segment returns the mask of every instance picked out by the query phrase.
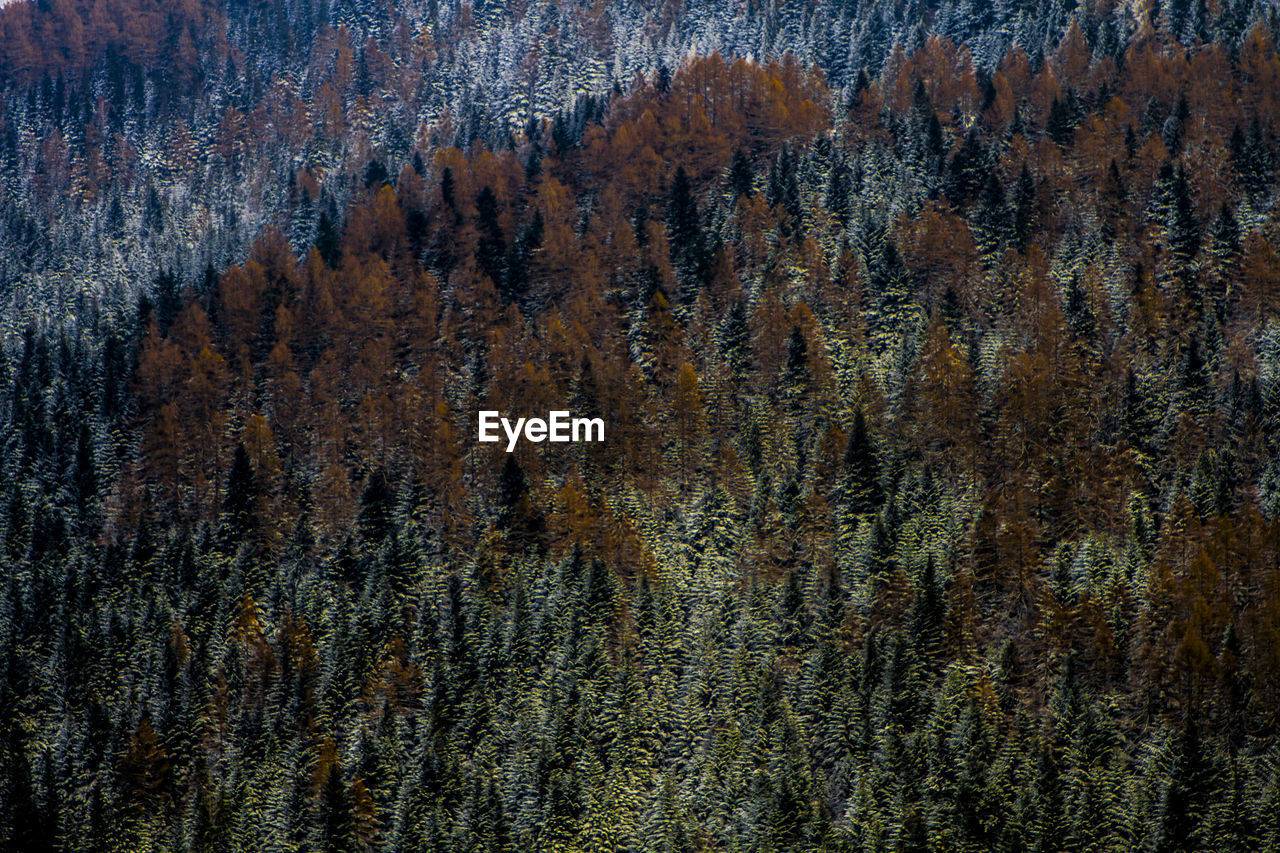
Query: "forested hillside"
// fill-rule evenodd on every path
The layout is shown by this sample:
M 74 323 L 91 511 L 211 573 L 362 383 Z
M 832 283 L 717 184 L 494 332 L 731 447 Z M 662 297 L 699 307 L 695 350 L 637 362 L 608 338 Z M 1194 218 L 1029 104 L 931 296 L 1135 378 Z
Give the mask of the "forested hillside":
M 1280 849 L 1280 219 L 1280 61 L 1273 10 L 1245 3 L 1143 5 L 970 4 L 638 5 L 196 4 L 64 1 L 0 9 L 1 253 L 9 322 L 0 373 L 0 845 L 13 850 L 331 851 L 1251 851 Z M 587 444 L 478 444 L 479 410 L 538 417 L 555 408 L 605 420 L 606 441 Z
M 86 296 L 120 311 L 167 272 L 189 283 L 245 259 L 251 240 L 266 223 L 278 226 L 298 253 L 306 250 L 326 221 L 340 220 L 373 161 L 393 176 L 419 149 L 482 144 L 494 151 L 514 148 L 536 122 L 561 115 L 562 132 L 578 133 L 591 108 L 579 99 L 607 97 L 615 85 L 630 91 L 637 73 L 671 73 L 691 55 L 741 56 L 765 63 L 791 54 L 804 66 L 819 65 L 838 98 L 853 97 L 860 72 L 877 79 L 897 46 L 912 55 L 935 36 L 968 46 L 976 67 L 991 72 L 1015 46 L 1038 68 L 1076 21 L 1090 53 L 1120 63 L 1132 44 L 1155 39 L 1170 46 L 1215 43 L 1234 53 L 1258 22 L 1274 35 L 1280 28 L 1271 0 L 1139 0 L 1131 4 L 1066 0 L 814 0 L 737 0 L 446 2 L 435 0 L 180 0 L 33 0 L 0 7 L 0 309 L 10 318 L 9 346 L 25 321 L 58 322 Z

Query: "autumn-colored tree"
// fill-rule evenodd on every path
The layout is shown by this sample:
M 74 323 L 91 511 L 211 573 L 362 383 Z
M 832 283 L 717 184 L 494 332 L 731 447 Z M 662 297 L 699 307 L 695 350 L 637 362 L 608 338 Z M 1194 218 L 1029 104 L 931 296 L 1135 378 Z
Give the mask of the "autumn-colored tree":
M 149 716 L 144 715 L 136 727 L 122 763 L 135 807 L 142 812 L 148 812 L 159 808 L 172 796 L 171 785 L 171 762 L 167 751 L 161 743 L 151 723 Z
M 921 355 L 916 398 L 919 414 L 915 426 L 915 441 L 929 460 L 957 473 L 962 473 L 974 462 L 973 451 L 978 445 L 978 401 L 973 370 L 968 360 L 953 343 L 945 323 L 939 314 L 930 325 L 924 349 Z
M 689 482 L 693 466 L 700 458 L 700 439 L 703 427 L 705 401 L 696 371 L 689 363 L 685 362 L 680 367 L 673 391 L 671 409 L 682 481 L 686 486 Z

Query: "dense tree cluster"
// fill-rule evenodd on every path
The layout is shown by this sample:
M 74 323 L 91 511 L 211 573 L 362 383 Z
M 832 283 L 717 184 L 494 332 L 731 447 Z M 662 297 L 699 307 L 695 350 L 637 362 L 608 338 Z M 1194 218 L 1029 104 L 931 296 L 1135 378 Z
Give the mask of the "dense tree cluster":
M 209 228 L 234 264 L 151 255 L 156 281 L 136 303 L 86 299 L 61 323 L 17 326 L 0 357 L 0 839 L 14 850 L 1259 850 L 1280 847 L 1280 54 L 1251 5 L 1182 3 L 1140 9 L 998 8 L 962 27 L 1043 29 L 1037 50 L 991 42 L 961 28 L 959 6 L 930 4 L 934 34 L 883 51 L 883 69 L 855 75 L 827 59 L 757 61 L 709 52 L 637 77 L 498 140 L 444 122 L 382 150 L 355 128 L 377 112 L 357 89 L 449 50 L 406 29 L 349 49 L 359 6 L 334 5 L 348 30 L 327 29 L 319 10 L 313 79 L 331 109 L 290 101 L 307 123 L 294 140 L 266 92 L 187 105 L 221 126 L 197 167 L 174 166 L 149 228 L 172 232 L 172 202 L 212 205 L 221 188 L 289 186 L 291 216 L 258 232 L 244 256 L 235 255 L 236 231 L 273 216 Z M 606 420 L 606 442 L 519 446 L 515 452 L 474 441 L 479 409 L 538 416 L 555 407 Z M 107 38 L 106 62 L 130 70 L 93 112 L 118 154 L 145 111 L 112 117 L 163 65 Z M 613 7 L 563 8 L 602 40 L 629 18 Z M 25 116 L 100 84 L 34 84 Z M 821 17 L 782 16 L 775 7 L 743 11 L 810 40 Z M 846 39 L 886 16 L 924 13 L 837 9 Z M 329 150 L 332 172 L 310 166 L 262 177 L 301 151 Z M 484 29 L 500 13 L 483 5 L 459 7 L 451 27 Z M 234 6 L 226 80 L 244 74 Z M 91 67 L 91 57 L 47 60 L 65 74 Z M 68 226 L 109 243 L 88 213 Z M 61 172 L 42 200 L 90 173 Z M 101 166 L 114 187 L 131 181 L 119 164 Z
M 264 225 L 275 224 L 300 252 L 345 210 L 357 188 L 383 170 L 394 176 L 422 145 L 469 147 L 478 140 L 494 151 L 514 148 L 536 122 L 556 117 L 561 140 L 582 130 L 614 87 L 630 88 L 637 71 L 661 80 L 692 54 L 753 57 L 762 63 L 792 55 L 804 66 L 818 65 L 843 102 L 856 101 L 868 77 L 878 77 L 898 46 L 913 54 L 935 37 L 967 45 L 977 67 L 991 72 L 1015 46 L 1037 67 L 1076 23 L 1087 52 L 1119 64 L 1132 46 L 1157 36 L 1173 46 L 1213 43 L 1234 54 L 1257 24 L 1280 36 L 1280 22 L 1268 0 L 1118 4 L 1111 2 L 889 2 L 696 0 L 692 2 L 438 2 L 434 0 L 292 0 L 284 1 L 30 0 L 0 7 L 0 305 L 10 346 L 25 321 L 58 322 L 85 296 L 122 309 L 167 271 L 188 281 L 246 258 L 251 241 Z M 1064 97 L 1053 130 L 1060 137 L 1081 105 Z

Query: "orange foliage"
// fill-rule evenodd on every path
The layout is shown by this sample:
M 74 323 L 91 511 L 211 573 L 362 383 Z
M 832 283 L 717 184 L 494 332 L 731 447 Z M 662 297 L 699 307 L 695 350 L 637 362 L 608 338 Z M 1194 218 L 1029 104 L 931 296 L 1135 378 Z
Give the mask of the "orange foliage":
M 774 149 L 785 139 L 807 136 L 830 125 L 825 79 L 817 69 L 804 69 L 790 56 L 785 62 L 762 65 L 739 58 L 729 62 L 717 54 L 690 59 L 673 77 L 668 93 L 660 93 L 647 82 L 636 95 L 615 104 L 606 127 L 589 131 L 584 138 L 584 157 L 581 163 L 600 185 L 612 184 L 630 198 L 655 195 L 679 165 L 683 167 L 692 180 L 700 184 L 720 176 L 736 147 L 755 155 Z

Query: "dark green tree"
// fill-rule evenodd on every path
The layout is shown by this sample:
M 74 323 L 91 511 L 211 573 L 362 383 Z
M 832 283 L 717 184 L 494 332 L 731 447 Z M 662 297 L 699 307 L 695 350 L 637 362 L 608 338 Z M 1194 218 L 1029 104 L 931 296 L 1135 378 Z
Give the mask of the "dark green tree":
M 728 175 L 728 184 L 735 200 L 744 195 L 748 195 L 752 192 L 754 183 L 754 170 L 748 157 L 741 149 L 735 149 L 733 155 Z
M 876 449 L 868 432 L 864 413 L 860 408 L 856 414 L 844 456 L 844 468 L 842 490 L 843 502 L 851 513 L 858 516 L 873 513 L 884 503 L 885 496 L 880 480 L 881 472 Z

